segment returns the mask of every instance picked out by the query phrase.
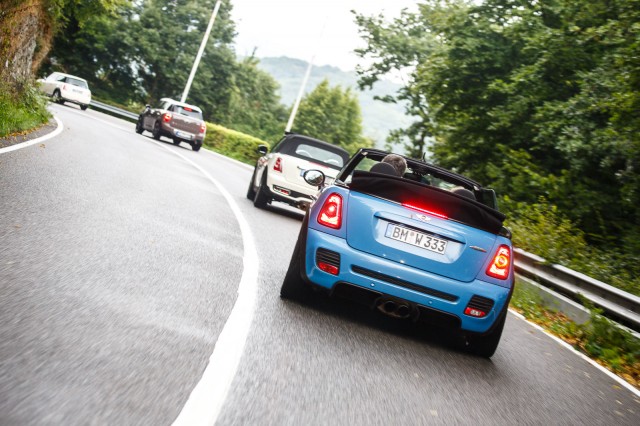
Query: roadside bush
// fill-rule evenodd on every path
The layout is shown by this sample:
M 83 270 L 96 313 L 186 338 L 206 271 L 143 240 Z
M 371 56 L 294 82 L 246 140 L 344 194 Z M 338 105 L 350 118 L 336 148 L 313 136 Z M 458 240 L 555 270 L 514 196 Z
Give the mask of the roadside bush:
M 48 122 L 51 116 L 47 109 L 47 100 L 39 91 L 34 83 L 23 83 L 12 89 L 5 85 L 0 85 L 0 137 L 5 137 L 15 135 L 19 135 L 25 132 L 36 128 Z
M 542 197 L 536 204 L 515 203 L 506 197 L 501 201 L 509 218 L 506 223 L 513 233 L 513 241 L 515 246 L 544 258 L 547 262 L 561 265 L 574 270 L 628 292 L 640 296 L 640 259 L 637 254 L 625 254 L 612 248 L 600 249 L 587 243 L 585 234 L 572 223 L 561 215 L 556 207 L 550 204 Z
M 207 123 L 207 133 L 205 139 L 205 145 L 209 147 L 213 150 L 221 154 L 251 165 L 254 165 L 259 155 L 257 149 L 259 145 L 266 145 L 268 148 L 270 144 L 257 138 L 214 124 Z

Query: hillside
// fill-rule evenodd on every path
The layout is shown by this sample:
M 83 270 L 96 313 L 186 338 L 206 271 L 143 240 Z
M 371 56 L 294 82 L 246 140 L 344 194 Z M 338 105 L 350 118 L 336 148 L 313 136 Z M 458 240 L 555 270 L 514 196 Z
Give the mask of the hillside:
M 390 130 L 408 126 L 411 121 L 405 114 L 403 106 L 398 104 L 390 104 L 375 100 L 373 96 L 384 96 L 393 94 L 402 86 L 389 81 L 380 81 L 375 84 L 373 90 L 361 92 L 357 88 L 357 76 L 355 72 L 346 72 L 332 66 L 313 66 L 309 80 L 305 88 L 305 92 L 310 92 L 326 78 L 332 86 L 351 87 L 353 92 L 359 97 L 363 121 L 364 135 L 376 141 L 376 147 L 383 147 L 386 138 Z M 273 76 L 280 85 L 280 94 L 283 104 L 290 106 L 294 103 L 308 65 L 307 61 L 285 57 L 272 58 L 260 58 L 259 67 Z

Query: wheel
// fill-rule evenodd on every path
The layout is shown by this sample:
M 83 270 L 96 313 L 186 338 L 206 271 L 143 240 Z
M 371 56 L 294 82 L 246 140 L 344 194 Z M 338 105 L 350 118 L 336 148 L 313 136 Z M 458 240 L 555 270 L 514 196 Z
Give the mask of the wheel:
M 136 124 L 135 131 L 136 133 L 141 134 L 143 133 L 144 129 L 142 123 L 142 119 L 140 116 Z
M 266 181 L 267 175 L 265 170 L 259 186 L 255 193 L 253 201 L 255 207 L 260 208 L 265 208 L 268 202 L 268 197 L 266 193 L 267 189 L 267 185 Z
M 161 136 L 161 131 L 160 124 L 159 122 L 155 122 L 152 133 L 154 139 L 159 140 Z
M 59 104 L 63 104 L 64 102 L 61 97 L 60 91 L 56 89 L 52 95 L 52 101 Z
M 255 189 L 254 191 L 253 183 L 255 179 L 256 174 L 257 166 L 256 166 L 252 175 L 247 191 L 246 198 L 250 200 L 254 200 L 256 193 Z
M 301 275 L 301 268 L 304 264 L 304 241 L 303 230 L 302 228 L 291 257 L 290 263 L 281 287 L 280 294 L 281 298 L 293 300 L 300 302 L 310 302 L 313 295 L 313 291 L 309 285 L 305 283 Z M 302 227 L 306 226 L 304 221 Z
M 178 138 L 173 138 L 173 144 L 175 145 L 179 145 L 181 142 L 182 141 Z
M 81 104 L 83 105 L 80 105 L 81 110 L 83 110 L 83 111 L 87 109 L 88 107 L 88 105 Z
M 200 150 L 202 145 L 202 143 L 197 143 L 197 142 L 192 145 L 192 150 L 196 152 Z
M 471 353 L 479 356 L 489 358 L 494 355 L 500 341 L 506 319 L 507 313 L 506 311 L 498 321 L 492 331 L 487 334 L 480 336 L 469 336 L 467 339 L 467 345 L 466 350 Z

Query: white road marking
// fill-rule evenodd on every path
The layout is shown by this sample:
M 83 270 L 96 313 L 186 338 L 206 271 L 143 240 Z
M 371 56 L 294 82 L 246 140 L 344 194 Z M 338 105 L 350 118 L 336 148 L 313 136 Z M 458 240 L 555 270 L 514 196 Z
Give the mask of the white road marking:
M 223 195 L 237 219 L 241 232 L 244 249 L 243 264 L 243 270 L 238 289 L 238 296 L 231 313 L 219 336 L 202 377 L 194 389 L 173 425 L 177 426 L 214 425 L 223 405 L 238 367 L 242 355 L 253 317 L 257 288 L 258 265 L 259 261 L 258 256 L 249 225 L 230 193 L 204 169 L 184 156 L 164 144 L 152 141 L 159 146 L 176 155 L 192 165 L 211 181 Z
M 640 398 L 640 391 L 623 379 L 610 371 L 593 360 L 584 354 L 576 350 L 570 345 L 558 337 L 548 332 L 539 325 L 529 321 L 521 314 L 511 309 L 509 311 L 518 318 L 530 324 L 531 326 L 544 333 L 562 346 L 570 350 L 577 355 L 617 382 L 619 384 L 632 392 L 636 397 Z
M 56 136 L 62 132 L 64 128 L 63 124 L 58 118 L 54 116 L 53 118 L 57 123 L 57 128 L 52 132 L 38 138 L 28 141 L 0 149 L 0 154 L 1 154 L 28 147 L 29 146 L 40 143 Z

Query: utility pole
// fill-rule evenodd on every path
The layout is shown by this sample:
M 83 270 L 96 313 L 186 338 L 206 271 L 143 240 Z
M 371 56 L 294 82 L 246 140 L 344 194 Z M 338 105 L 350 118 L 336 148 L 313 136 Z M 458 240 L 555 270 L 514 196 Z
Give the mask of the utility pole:
M 290 132 L 302 97 L 303 96 L 305 87 L 308 81 L 315 57 L 315 54 L 311 59 L 309 63 L 301 85 L 295 102 L 285 129 L 285 133 Z
M 302 97 L 303 96 L 305 87 L 308 81 L 315 57 L 315 52 L 309 63 L 295 102 L 293 107 L 287 124 L 285 129 L 285 133 L 290 132 Z M 317 44 L 319 44 L 322 38 L 326 26 L 327 16 L 324 21 L 318 40 Z
M 217 0 L 215 5 L 207 28 L 199 49 L 186 85 L 181 98 L 181 102 L 185 102 L 189 92 L 197 69 L 203 53 L 205 48 L 217 14 L 221 4 L 221 0 Z

